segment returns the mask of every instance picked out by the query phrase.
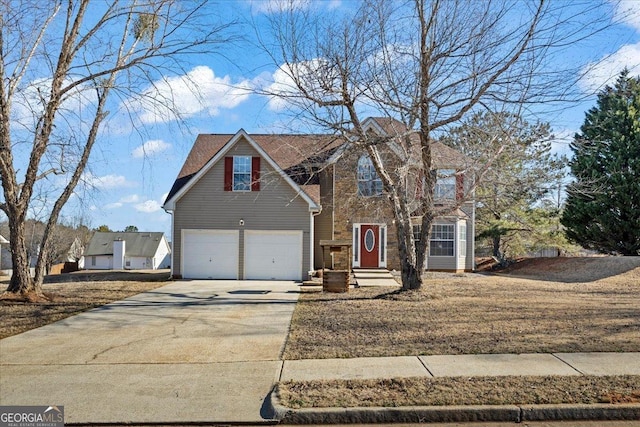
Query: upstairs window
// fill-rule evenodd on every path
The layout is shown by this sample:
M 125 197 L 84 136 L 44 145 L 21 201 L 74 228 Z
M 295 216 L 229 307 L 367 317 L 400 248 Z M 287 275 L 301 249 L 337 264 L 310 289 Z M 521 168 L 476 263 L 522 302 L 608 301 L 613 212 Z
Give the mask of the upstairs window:
M 381 195 L 383 187 L 382 182 L 376 172 L 371 159 L 366 155 L 362 155 L 358 161 L 357 169 L 358 195 L 367 197 Z
M 437 171 L 437 178 L 434 193 L 434 200 L 443 200 L 441 199 L 454 200 L 456 197 L 456 171 L 453 169 L 441 169 Z
M 233 156 L 233 191 L 250 191 L 251 177 L 251 157 L 247 156 Z
M 237 192 L 260 191 L 260 158 L 248 156 L 234 156 L 225 158 L 224 183 L 224 190 Z

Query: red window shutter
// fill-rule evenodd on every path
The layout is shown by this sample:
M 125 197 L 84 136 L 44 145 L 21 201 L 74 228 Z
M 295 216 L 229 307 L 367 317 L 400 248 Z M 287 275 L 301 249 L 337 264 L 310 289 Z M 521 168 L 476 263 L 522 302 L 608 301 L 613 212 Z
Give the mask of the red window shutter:
M 251 191 L 260 191 L 260 157 L 252 157 L 251 178 Z
M 225 157 L 224 168 L 225 166 L 224 173 L 224 191 L 233 191 L 233 157 Z
M 464 196 L 464 175 L 462 174 L 456 174 L 456 200 L 461 201 L 459 200 L 463 200 Z

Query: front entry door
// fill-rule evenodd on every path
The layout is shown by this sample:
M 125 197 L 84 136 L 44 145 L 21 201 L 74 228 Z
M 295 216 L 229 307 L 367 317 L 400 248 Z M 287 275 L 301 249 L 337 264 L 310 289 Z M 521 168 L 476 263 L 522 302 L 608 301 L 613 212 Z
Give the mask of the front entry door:
M 380 225 L 361 225 L 360 240 L 360 251 L 361 255 L 360 268 L 379 268 L 379 261 L 380 245 L 379 238 L 380 234 L 379 231 Z

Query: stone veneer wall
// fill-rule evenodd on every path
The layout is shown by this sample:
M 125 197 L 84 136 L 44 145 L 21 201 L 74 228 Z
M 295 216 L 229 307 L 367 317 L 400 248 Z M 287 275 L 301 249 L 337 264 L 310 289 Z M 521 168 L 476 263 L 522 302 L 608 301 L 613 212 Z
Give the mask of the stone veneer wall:
M 363 197 L 358 195 L 357 178 L 357 163 L 360 153 L 348 153 L 341 158 L 336 168 L 335 179 L 334 210 L 334 239 L 353 241 L 353 224 L 360 223 L 369 224 L 387 224 L 387 268 L 399 270 L 400 266 L 397 248 L 397 234 L 390 203 L 385 195 L 370 197 Z M 347 252 L 334 253 L 334 269 L 347 269 L 351 264 L 351 260 L 348 260 Z

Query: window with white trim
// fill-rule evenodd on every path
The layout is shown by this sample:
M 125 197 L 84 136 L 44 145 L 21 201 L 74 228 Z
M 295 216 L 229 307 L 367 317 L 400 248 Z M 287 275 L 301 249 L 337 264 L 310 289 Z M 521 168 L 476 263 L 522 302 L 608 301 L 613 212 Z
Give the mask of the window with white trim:
M 430 241 L 430 256 L 454 256 L 455 238 L 455 228 L 454 224 L 435 224 L 432 225 Z
M 442 199 L 446 199 L 451 200 L 455 199 L 456 191 L 456 171 L 453 169 L 439 169 L 437 172 L 437 177 L 434 192 L 434 200 Z
M 382 182 L 374 168 L 373 163 L 369 156 L 363 154 L 358 161 L 357 169 L 358 195 L 367 197 L 381 195 L 383 188 Z
M 416 224 L 412 225 L 413 240 L 418 243 L 421 239 L 421 225 L 419 224 Z
M 233 191 L 251 191 L 251 172 L 252 160 L 250 156 L 233 156 Z
M 459 232 L 458 231 L 459 236 L 458 241 L 459 239 L 459 256 L 462 257 L 466 257 L 467 255 L 467 228 L 466 224 L 459 224 L 458 228 Z

